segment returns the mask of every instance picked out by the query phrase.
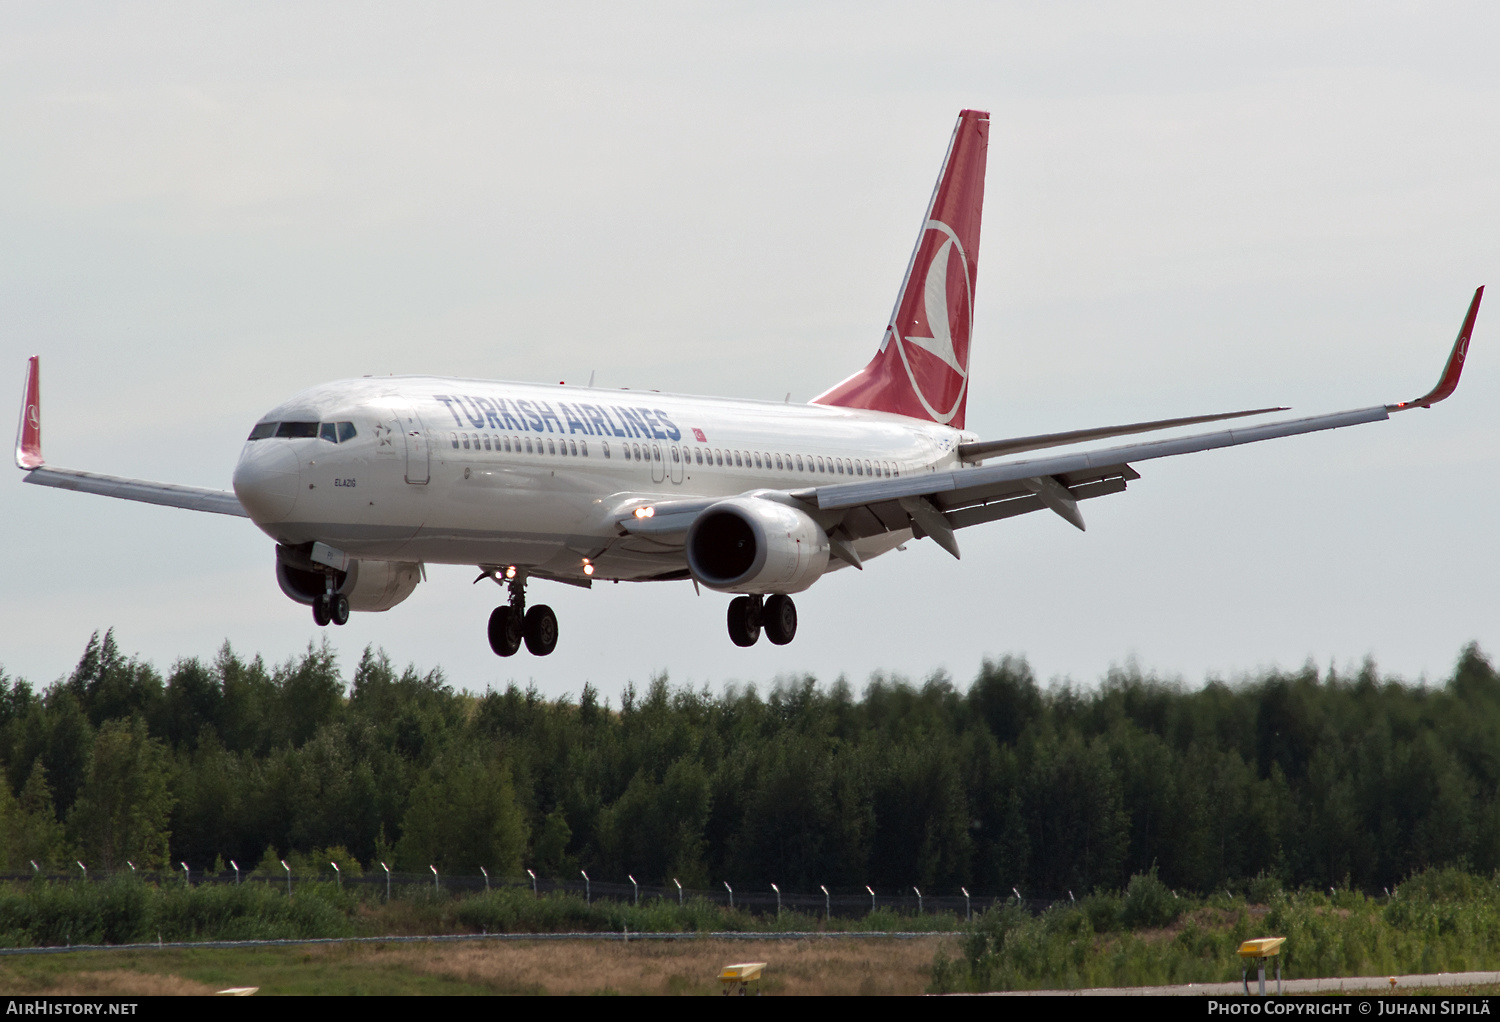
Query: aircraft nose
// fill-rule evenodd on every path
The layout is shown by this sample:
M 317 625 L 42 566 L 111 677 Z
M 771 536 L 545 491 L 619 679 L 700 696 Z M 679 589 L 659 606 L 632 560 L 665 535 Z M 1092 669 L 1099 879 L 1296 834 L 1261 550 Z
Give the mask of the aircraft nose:
M 300 463 L 295 451 L 285 442 L 269 439 L 247 443 L 232 478 L 233 489 L 252 520 L 260 524 L 282 522 L 291 515 L 300 487 Z

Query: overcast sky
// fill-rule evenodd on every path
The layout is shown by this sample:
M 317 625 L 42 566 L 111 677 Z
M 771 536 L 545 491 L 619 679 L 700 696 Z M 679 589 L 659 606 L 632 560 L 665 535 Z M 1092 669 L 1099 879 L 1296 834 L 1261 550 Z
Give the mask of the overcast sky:
M 803 401 L 864 364 L 877 344 L 958 109 L 992 110 L 983 248 L 980 254 L 968 426 L 988 438 L 1281 403 L 1308 414 L 1413 398 L 1434 384 L 1475 285 L 1500 282 L 1500 9 L 1493 5 L 1260 3 L 812 4 L 4 4 L 0 14 L 0 362 L 17 400 L 26 356 L 42 355 L 46 457 L 54 465 L 226 489 L 244 435 L 262 412 L 311 384 L 366 373 L 427 373 L 628 387 Z M 876 669 L 919 678 L 941 668 L 966 684 L 985 656 L 1026 655 L 1041 676 L 1089 684 L 1126 662 L 1188 681 L 1365 658 L 1411 679 L 1443 677 L 1467 640 L 1499 653 L 1500 304 L 1482 309 L 1462 387 L 1446 405 L 1347 430 L 1144 464 L 1129 492 L 1083 504 L 1088 533 L 1041 514 L 962 531 L 960 563 L 926 540 L 800 594 L 796 643 L 738 650 L 724 632 L 725 597 L 674 584 L 531 588 L 558 611 L 562 639 L 550 659 L 493 657 L 483 627 L 502 592 L 467 568 L 436 567 L 406 604 L 325 632 L 349 665 L 367 643 L 473 689 L 532 681 L 549 696 L 669 677 L 713 688 L 803 672 L 861 683 Z M 69 671 L 92 630 L 115 626 L 122 647 L 165 668 L 179 655 L 210 656 L 223 641 L 279 662 L 323 633 L 274 584 L 272 541 L 245 521 L 24 486 L 17 471 L 0 490 L 0 667 L 43 684 Z

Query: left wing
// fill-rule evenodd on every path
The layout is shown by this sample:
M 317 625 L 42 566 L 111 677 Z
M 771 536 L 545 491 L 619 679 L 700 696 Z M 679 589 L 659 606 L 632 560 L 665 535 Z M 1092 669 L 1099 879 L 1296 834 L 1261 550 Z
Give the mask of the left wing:
M 48 468 L 42 455 L 39 383 L 39 356 L 32 356 L 29 360 L 16 443 L 15 458 L 17 467 L 28 470 L 24 482 L 186 509 L 244 517 L 248 515 L 233 492 L 120 477 L 69 469 Z

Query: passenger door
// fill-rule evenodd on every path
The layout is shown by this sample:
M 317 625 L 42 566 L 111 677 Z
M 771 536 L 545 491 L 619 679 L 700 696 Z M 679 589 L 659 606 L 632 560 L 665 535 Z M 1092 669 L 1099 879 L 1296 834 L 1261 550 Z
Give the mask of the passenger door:
M 410 402 L 396 397 L 391 403 L 394 415 L 403 435 L 406 462 L 405 482 L 415 485 L 426 485 L 430 479 L 430 455 L 429 442 L 420 416 Z

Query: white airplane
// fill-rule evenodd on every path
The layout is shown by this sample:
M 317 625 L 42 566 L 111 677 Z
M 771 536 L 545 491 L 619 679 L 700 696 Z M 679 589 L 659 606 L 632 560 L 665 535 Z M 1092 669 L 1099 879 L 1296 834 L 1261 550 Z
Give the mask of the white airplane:
M 736 645 L 791 642 L 798 625 L 793 597 L 833 570 L 855 567 L 914 538 L 927 537 L 958 558 L 957 530 L 1046 508 L 1083 530 L 1078 501 L 1124 491 L 1142 461 L 1371 422 L 1446 399 L 1457 385 L 1483 291 L 1477 289 L 1437 387 L 1412 401 L 1150 442 L 1016 458 L 1022 453 L 1287 409 L 1265 408 L 987 441 L 964 429 L 989 117 L 969 109 L 960 114 L 878 352 L 864 368 L 803 406 L 623 390 L 431 377 L 361 378 L 313 387 L 269 411 L 252 427 L 233 474 L 233 493 L 48 467 L 42 458 L 38 357 L 29 362 L 15 456 L 26 482 L 250 519 L 275 541 L 275 577 L 286 596 L 311 608 L 317 624 L 345 624 L 351 611 L 386 611 L 410 596 L 429 562 L 473 565 L 509 592 L 489 618 L 488 639 L 495 653 L 548 655 L 557 644 L 557 619 L 547 605 L 526 605 L 526 583 L 535 578 L 588 587 L 595 581 L 687 581 L 729 594 L 728 631 Z

